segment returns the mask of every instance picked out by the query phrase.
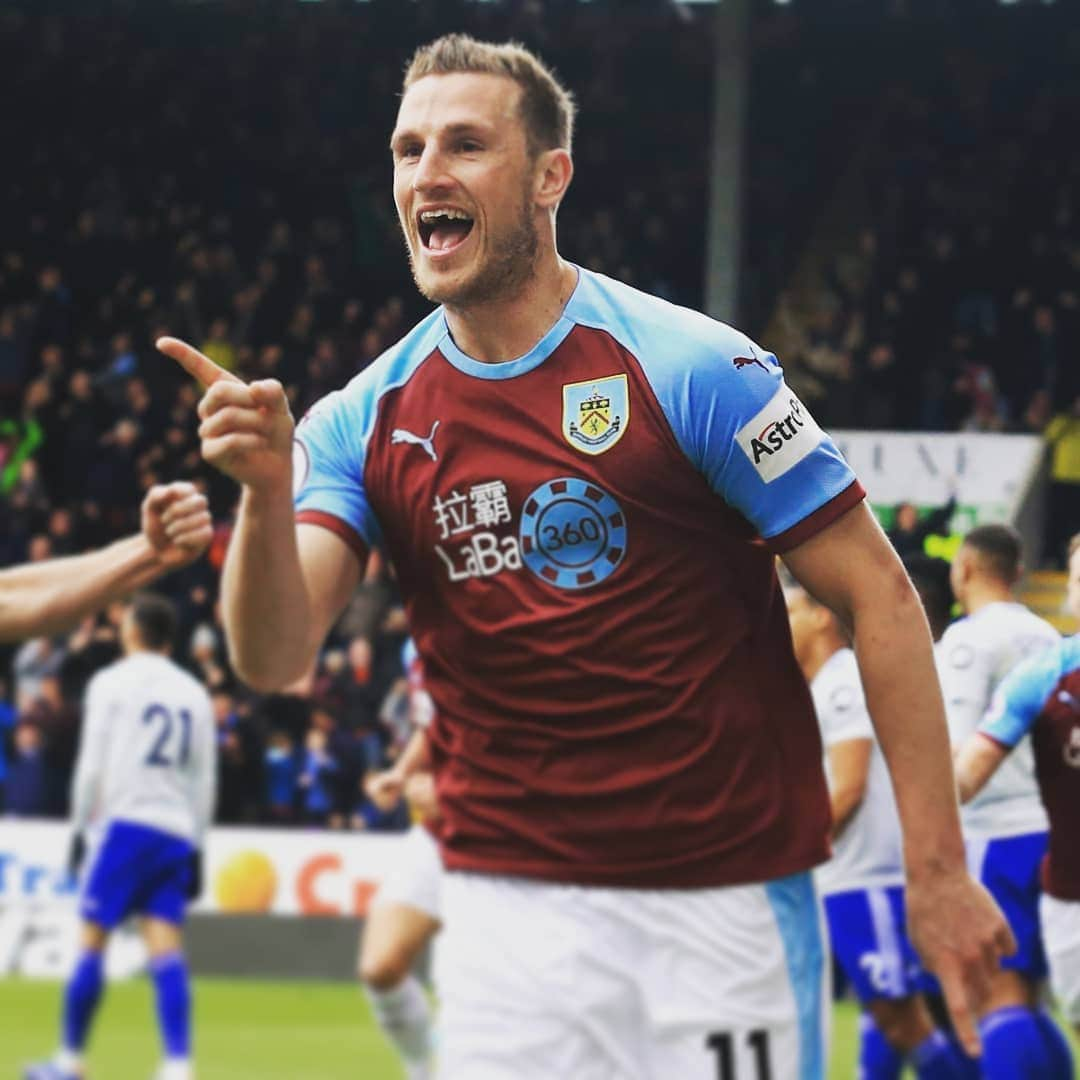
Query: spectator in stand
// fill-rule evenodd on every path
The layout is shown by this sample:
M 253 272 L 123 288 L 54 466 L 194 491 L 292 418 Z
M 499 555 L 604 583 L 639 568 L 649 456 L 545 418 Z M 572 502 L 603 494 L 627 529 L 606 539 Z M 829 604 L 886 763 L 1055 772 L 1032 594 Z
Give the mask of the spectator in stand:
M 254 756 L 253 739 L 246 719 L 238 705 L 232 692 L 222 687 L 218 687 L 210 693 L 218 740 L 218 816 L 221 821 L 236 824 L 256 820 L 262 793 L 260 784 L 261 764 Z
M 232 371 L 237 368 L 237 355 L 235 347 L 229 335 L 229 325 L 227 320 L 223 318 L 216 318 L 210 325 L 208 336 L 202 346 L 202 350 L 205 354 L 213 357 L 218 364 L 227 370 Z
M 327 733 L 313 726 L 306 735 L 303 763 L 297 780 L 304 820 L 310 824 L 333 825 L 338 814 L 338 788 L 340 768 L 336 758 L 329 752 Z
M 212 691 L 222 691 L 231 704 L 231 695 L 226 691 L 230 680 L 226 666 L 220 658 L 220 636 L 214 625 L 204 620 L 197 626 L 191 636 L 189 651 L 191 666 L 197 677 Z
M 31 639 L 23 644 L 16 653 L 13 665 L 15 702 L 20 711 L 28 707 L 41 696 L 44 680 L 58 673 L 65 659 L 66 648 L 52 639 L 43 637 Z
M 44 816 L 50 807 L 50 772 L 45 755 L 43 735 L 39 727 L 33 722 L 21 720 L 15 728 L 12 758 L 8 767 L 5 810 L 8 815 L 18 817 L 33 817 Z
M 356 796 L 349 819 L 351 828 L 374 832 L 401 831 L 407 830 L 411 823 L 409 805 L 403 794 L 388 804 L 374 801 L 368 793 L 368 787 L 371 780 L 380 775 L 380 770 L 373 769 L 359 780 L 356 791 Z
M 283 825 L 295 822 L 299 769 L 293 740 L 287 731 L 275 730 L 270 737 L 264 758 L 265 792 L 265 802 L 270 823 Z
M 956 508 L 956 495 L 952 495 L 944 505 L 924 516 L 920 517 L 917 507 L 908 501 L 897 504 L 894 511 L 894 524 L 887 532 L 888 537 L 901 558 L 924 551 L 924 545 L 928 536 L 935 534 L 947 534 L 950 522 Z
M 7 780 L 9 756 L 13 740 L 13 733 L 17 717 L 16 711 L 10 697 L 6 680 L 0 679 L 0 812 L 2 812 L 5 802 L 5 791 Z

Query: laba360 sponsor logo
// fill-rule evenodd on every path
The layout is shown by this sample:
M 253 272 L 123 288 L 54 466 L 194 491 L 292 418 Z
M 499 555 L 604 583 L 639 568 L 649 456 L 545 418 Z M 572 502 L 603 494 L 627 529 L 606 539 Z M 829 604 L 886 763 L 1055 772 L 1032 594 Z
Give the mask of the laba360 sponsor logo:
M 445 496 L 437 496 L 431 505 L 440 542 L 435 545 L 435 551 L 446 568 L 451 582 L 480 577 L 491 577 L 505 570 L 519 570 L 523 564 L 515 536 L 498 536 L 492 529 L 512 521 L 506 486 L 501 480 L 492 480 L 462 489 L 455 488 Z
M 767 405 L 736 434 L 737 441 L 765 483 L 769 483 L 786 473 L 814 450 L 823 439 L 823 433 L 799 399 L 784 383 Z
M 434 548 L 452 582 L 494 577 L 504 571 L 518 572 L 523 565 L 548 584 L 561 589 L 581 589 L 600 583 L 616 570 L 625 554 L 627 529 L 623 513 L 613 497 L 595 485 L 579 478 L 563 477 L 540 484 L 524 501 L 517 535 L 500 535 L 490 527 L 513 523 L 505 483 L 495 480 L 436 497 L 432 507 L 440 541 Z

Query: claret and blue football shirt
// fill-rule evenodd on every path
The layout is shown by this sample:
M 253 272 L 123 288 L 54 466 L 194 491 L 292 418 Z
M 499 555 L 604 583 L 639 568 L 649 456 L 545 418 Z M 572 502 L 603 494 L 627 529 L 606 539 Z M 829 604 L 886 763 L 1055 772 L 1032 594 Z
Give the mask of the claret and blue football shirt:
M 1080 848 L 1074 832 L 1080 822 L 1080 634 L 1062 640 L 1018 665 L 1001 683 L 978 732 L 1011 751 L 1030 732 L 1035 759 L 1036 777 L 1050 823 L 1049 853 L 1043 868 L 1043 889 L 1060 900 L 1080 901 Z
M 816 534 L 859 502 L 865 494 L 836 448 L 785 384 L 777 359 L 732 328 L 582 269 L 576 287 L 559 321 L 528 354 L 506 363 L 479 363 L 457 348 L 440 308 L 344 388 L 320 401 L 296 429 L 297 520 L 335 530 L 363 557 L 378 544 L 393 560 L 436 711 L 430 734 L 443 827 L 444 858 L 450 868 L 639 887 L 696 887 L 765 880 L 806 869 L 828 855 L 829 811 L 818 730 L 807 688 L 794 659 L 773 557 Z

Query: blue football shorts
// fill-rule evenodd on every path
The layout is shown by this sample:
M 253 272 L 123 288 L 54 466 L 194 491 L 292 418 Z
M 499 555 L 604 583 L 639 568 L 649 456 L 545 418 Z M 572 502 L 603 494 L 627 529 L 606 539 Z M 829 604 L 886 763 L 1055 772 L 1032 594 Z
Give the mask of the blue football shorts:
M 969 838 L 966 845 L 969 869 L 989 891 L 1003 912 L 1017 941 L 1017 952 L 1013 955 L 1002 959 L 1002 968 L 1017 971 L 1035 981 L 1047 977 L 1048 967 L 1040 928 L 1039 905 L 1041 893 L 1040 870 L 1047 851 L 1048 835 L 1045 831 L 995 839 Z
M 113 820 L 89 865 L 81 895 L 79 910 L 83 919 L 111 929 L 133 914 L 152 916 L 179 925 L 183 922 L 187 893 L 191 882 L 193 845 L 180 837 L 137 823 Z
M 907 935 L 903 886 L 898 885 L 852 890 L 825 896 L 824 903 L 832 949 L 861 1004 L 874 999 L 901 999 L 928 988 L 929 979 Z

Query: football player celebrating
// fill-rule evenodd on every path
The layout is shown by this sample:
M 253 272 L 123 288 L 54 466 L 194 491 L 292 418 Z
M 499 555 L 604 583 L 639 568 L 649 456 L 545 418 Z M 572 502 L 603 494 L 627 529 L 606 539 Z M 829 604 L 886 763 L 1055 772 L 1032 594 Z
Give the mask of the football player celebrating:
M 186 344 L 166 338 L 158 346 L 209 388 L 200 404 L 202 454 L 244 488 L 223 579 L 224 610 L 235 668 L 256 687 L 282 686 L 305 670 L 359 580 L 370 548 L 383 545 L 395 566 L 436 712 L 428 737 L 436 781 L 445 874 L 436 979 L 441 997 L 440 1069 L 449 1078 L 587 1076 L 714 1078 L 718 1070 L 814 1080 L 824 1072 L 822 950 L 810 867 L 827 857 L 830 814 L 817 721 L 792 649 L 773 553 L 852 630 L 869 707 L 892 774 L 905 831 L 908 911 L 918 951 L 939 973 L 965 1041 L 978 1048 L 972 1016 L 1011 937 L 993 903 L 966 871 L 940 692 L 919 601 L 843 458 L 788 387 L 777 359 L 736 330 L 565 261 L 555 247 L 555 216 L 571 181 L 572 100 L 548 69 L 525 49 L 450 35 L 418 50 L 408 69 L 391 144 L 396 205 L 418 288 L 439 307 L 342 390 L 317 403 L 295 433 L 282 387 L 271 379 L 244 385 Z

